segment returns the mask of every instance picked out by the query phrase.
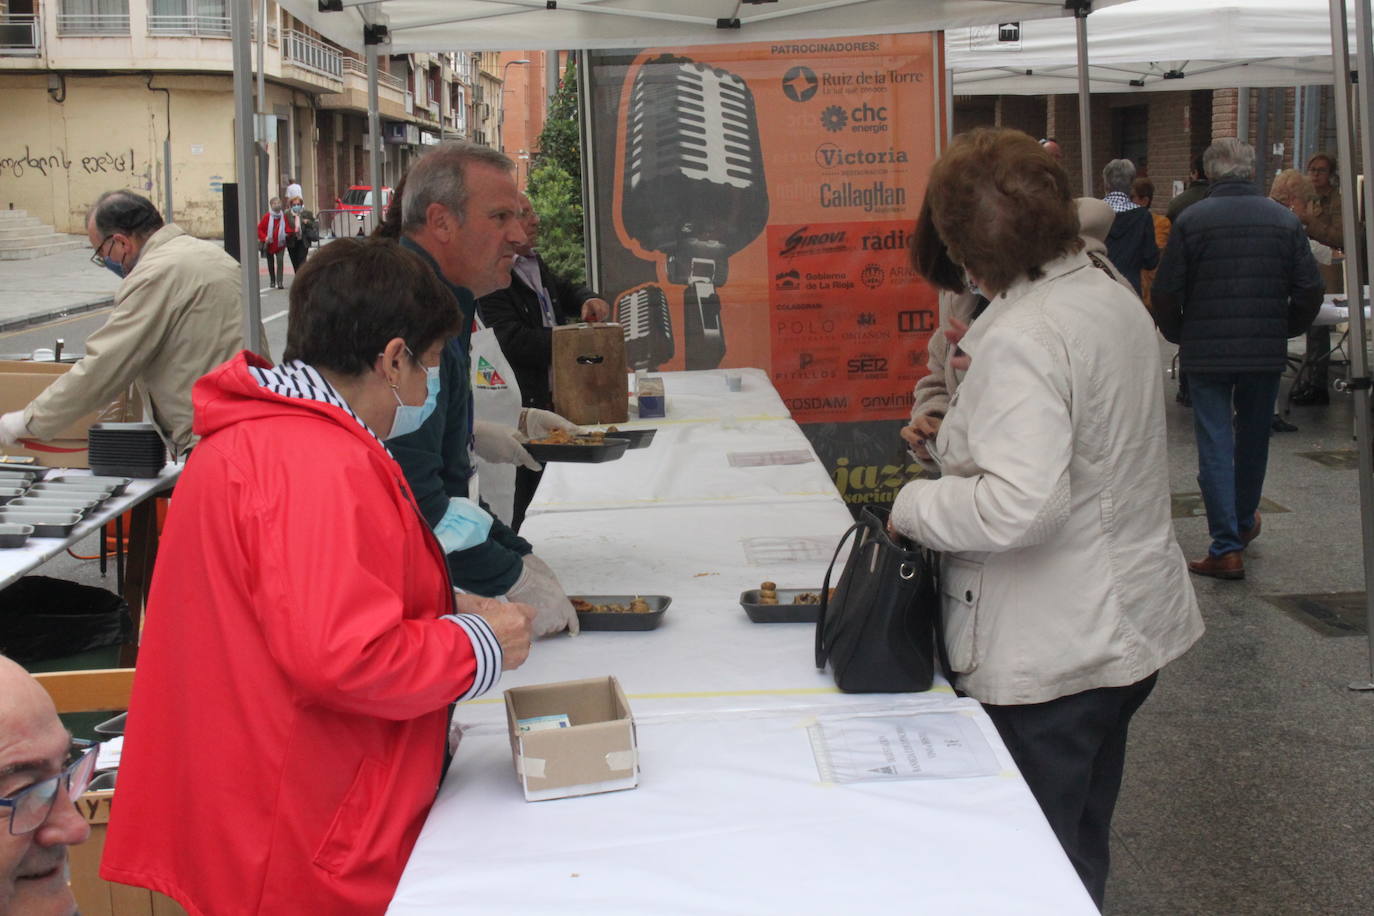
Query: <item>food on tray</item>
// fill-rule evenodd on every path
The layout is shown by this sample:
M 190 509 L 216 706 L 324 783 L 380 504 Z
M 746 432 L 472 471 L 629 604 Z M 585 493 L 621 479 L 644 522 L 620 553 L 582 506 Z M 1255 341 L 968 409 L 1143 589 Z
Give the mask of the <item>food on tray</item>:
M 779 605 L 776 582 L 770 581 L 763 581 L 759 586 L 757 603 L 761 605 Z M 796 605 L 819 605 L 821 601 L 819 592 L 800 592 L 793 597 L 791 604 Z
M 652 613 L 652 608 L 642 598 L 636 597 L 628 605 L 615 603 L 609 604 L 593 604 L 581 598 L 571 598 L 571 603 L 577 613 L 611 613 L 615 614 L 636 613 Z
M 574 436 L 566 430 L 556 429 L 544 438 L 532 440 L 532 444 L 543 445 L 601 446 L 605 444 L 605 433 L 595 432 Z

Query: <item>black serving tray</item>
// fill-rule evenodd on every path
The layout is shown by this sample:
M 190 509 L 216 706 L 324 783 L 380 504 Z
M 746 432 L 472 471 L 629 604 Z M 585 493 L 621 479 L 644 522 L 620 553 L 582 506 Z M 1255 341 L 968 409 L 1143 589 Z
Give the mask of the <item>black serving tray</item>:
M 531 456 L 537 461 L 542 462 L 600 463 L 619 459 L 630 446 L 629 440 L 618 438 L 606 438 L 601 445 L 564 445 L 528 443 L 525 447 Z
M 165 460 L 155 464 L 103 464 L 92 460 L 90 466 L 93 473 L 99 476 L 108 476 L 134 478 L 157 478 L 165 465 Z
M 647 603 L 651 610 L 645 613 L 578 613 L 580 628 L 585 631 L 645 631 L 657 628 L 671 601 L 670 596 L 656 595 L 579 595 L 570 597 L 576 597 L 595 605 L 614 604 L 628 605 L 638 597 Z
M 820 588 L 805 589 L 801 588 L 778 588 L 776 591 L 779 603 L 775 605 L 767 605 L 758 603 L 760 589 L 750 589 L 741 593 L 740 603 L 751 621 L 755 623 L 815 623 L 819 615 L 819 605 L 809 604 L 791 604 L 794 597 L 807 592 L 819 594 Z
M 624 439 L 629 441 L 631 450 L 646 448 L 650 445 L 656 433 L 656 428 L 642 428 L 628 429 L 618 428 L 614 433 L 607 433 L 608 438 L 617 439 Z

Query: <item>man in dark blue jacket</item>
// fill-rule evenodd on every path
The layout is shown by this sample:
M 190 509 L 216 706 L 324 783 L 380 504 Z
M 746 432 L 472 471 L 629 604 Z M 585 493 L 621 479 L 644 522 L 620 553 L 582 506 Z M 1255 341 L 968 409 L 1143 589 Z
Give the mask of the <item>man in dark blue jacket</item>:
M 493 461 L 514 463 L 510 457 L 493 454 L 492 449 L 516 450 L 516 429 L 484 430 L 474 423 L 472 407 L 470 337 L 477 298 L 508 284 L 517 246 L 526 240 L 517 218 L 518 205 L 513 162 L 502 153 L 468 143 L 442 143 L 419 160 L 406 175 L 401 205 L 401 243 L 421 256 L 449 288 L 463 316 L 463 332 L 443 349 L 434 409 L 414 432 L 387 440 L 387 445 L 403 471 L 420 510 L 443 546 L 454 586 L 487 597 L 501 596 L 534 606 L 540 614 L 532 626 L 537 635 L 578 627 L 576 615 L 553 571 L 533 553 L 530 544 L 480 506 L 472 458 L 474 448 Z
M 1265 197 L 1254 183 L 1254 149 L 1232 137 L 1214 141 L 1203 156 L 1211 186 L 1210 196 L 1186 209 L 1174 226 L 1153 287 L 1154 316 L 1165 338 L 1180 345 L 1180 368 L 1190 381 L 1199 463 L 1199 478 L 1212 541 L 1207 558 L 1188 563 L 1193 573 L 1224 579 L 1244 578 L 1243 550 L 1260 532 L 1259 502 L 1266 472 L 1270 421 L 1287 355 L 1287 339 L 1304 332 L 1317 315 L 1325 288 L 1300 220 L 1285 207 Z

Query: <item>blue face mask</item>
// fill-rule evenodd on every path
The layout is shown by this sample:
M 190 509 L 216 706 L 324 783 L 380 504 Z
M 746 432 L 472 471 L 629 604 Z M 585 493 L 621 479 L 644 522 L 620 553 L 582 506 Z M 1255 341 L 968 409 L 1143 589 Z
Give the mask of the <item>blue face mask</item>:
M 108 256 L 103 257 L 104 266 L 118 277 L 122 279 L 127 275 L 123 266 L 119 261 Z
M 435 410 L 437 405 L 437 397 L 440 387 L 439 366 L 426 368 L 427 383 L 427 397 L 421 406 L 411 406 L 403 403 L 393 388 L 393 395 L 399 404 L 396 408 L 391 431 L 384 438 L 389 440 L 406 435 L 419 429 Z

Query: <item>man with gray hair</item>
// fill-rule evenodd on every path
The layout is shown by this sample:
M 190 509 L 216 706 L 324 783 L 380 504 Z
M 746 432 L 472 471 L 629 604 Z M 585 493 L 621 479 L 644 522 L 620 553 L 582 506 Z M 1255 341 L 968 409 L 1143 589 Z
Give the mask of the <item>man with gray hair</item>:
M 561 585 L 549 567 L 533 554 L 531 545 L 482 507 L 473 462 L 474 451 L 492 463 L 514 463 L 523 459 L 538 468 L 519 443 L 519 433 L 528 432 L 536 438 L 546 431 L 474 423 L 470 345 L 477 298 L 509 285 L 517 247 L 527 241 L 520 224 L 514 162 L 498 151 L 465 142 L 444 143 L 420 159 L 406 174 L 400 202 L 402 243 L 424 259 L 453 295 L 463 317 L 461 333 L 443 348 L 434 410 L 414 432 L 388 440 L 388 446 L 402 468 L 417 503 L 445 551 L 454 586 L 487 597 L 503 596 L 535 607 L 539 613 L 533 625 L 536 635 L 577 628 L 577 617 Z M 571 427 L 551 412 L 529 411 L 524 422 L 544 422 L 539 413 Z
M 71 763 L 72 737 L 60 721 L 52 701 L 39 683 L 16 663 L 0 654 L 0 914 L 7 916 L 74 916 L 77 907 L 69 884 L 68 847 L 86 842 L 91 829 L 74 804 L 86 788 L 95 766 L 94 747 L 78 755 Z
M 220 245 L 194 238 L 174 224 L 166 224 L 150 200 L 132 191 L 115 190 L 100 195 L 86 220 L 95 265 L 105 267 L 123 279 L 107 322 L 85 340 L 86 355 L 23 409 L 0 416 L 0 442 L 8 446 L 26 438 L 53 439 L 75 421 L 107 405 L 135 383 L 143 393 L 145 419 L 157 425 L 175 458 L 188 450 L 196 439 L 192 431 L 192 386 L 197 379 L 244 348 L 239 265 Z
M 1318 313 L 1325 288 L 1299 218 L 1285 207 L 1266 197 L 1254 182 L 1255 156 L 1253 148 L 1232 137 L 1215 141 L 1204 154 L 1204 168 L 1212 184 L 1209 196 L 1186 209 L 1175 224 L 1152 290 L 1154 317 L 1167 340 L 1179 344 L 1180 369 L 1189 378 L 1198 453 L 1199 479 L 1212 541 L 1206 558 L 1188 563 L 1193 573 L 1226 580 L 1244 578 L 1243 549 L 1261 532 L 1259 505 L 1267 464 L 1270 421 L 1287 355 L 1287 339 L 1306 331 Z
M 1160 252 L 1155 239 L 1153 220 L 1148 209 L 1140 206 L 1130 199 L 1131 187 L 1137 173 L 1136 167 L 1129 159 L 1113 159 L 1103 168 L 1103 181 L 1107 191 L 1104 199 L 1116 214 L 1106 240 L 1108 258 L 1129 281 L 1138 296 L 1141 292 L 1140 272 L 1157 267 Z

